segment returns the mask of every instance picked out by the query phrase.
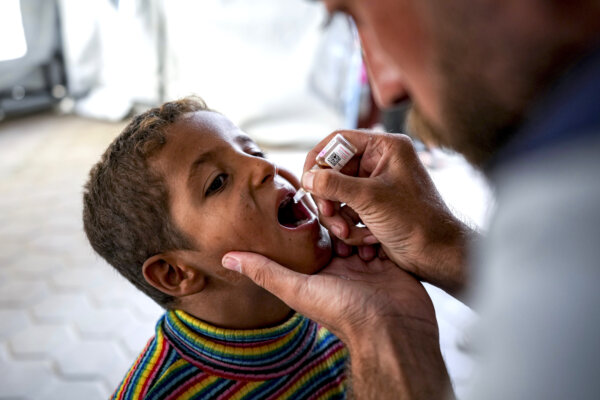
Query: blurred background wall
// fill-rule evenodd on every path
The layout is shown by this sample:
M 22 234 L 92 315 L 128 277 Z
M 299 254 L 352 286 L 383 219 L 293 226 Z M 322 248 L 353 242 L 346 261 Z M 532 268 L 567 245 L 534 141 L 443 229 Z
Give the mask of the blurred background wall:
M 322 6 L 306 0 L 273 1 L 267 0 L 244 1 L 240 0 L 179 0 L 166 2 L 161 0 L 21 0 L 23 26 L 28 49 L 22 57 L 0 62 L 2 100 L 0 106 L 4 115 L 39 107 L 60 99 L 61 111 L 118 122 L 134 110 L 193 93 L 202 96 L 212 108 L 218 109 L 244 128 L 256 131 L 263 140 L 278 144 L 294 142 L 310 143 L 315 140 L 314 128 L 326 126 L 334 129 L 357 119 L 356 103 L 349 105 L 360 90 L 360 51 L 346 19 L 339 16 L 326 25 L 327 16 Z M 273 121 L 284 125 L 289 118 L 294 120 L 285 133 L 272 131 Z M 13 5 L 19 1 L 7 0 Z

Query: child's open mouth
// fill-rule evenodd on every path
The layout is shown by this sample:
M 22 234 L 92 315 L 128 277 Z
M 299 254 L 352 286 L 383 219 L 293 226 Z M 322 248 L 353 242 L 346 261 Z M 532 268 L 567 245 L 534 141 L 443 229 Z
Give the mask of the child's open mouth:
M 290 195 L 284 198 L 280 204 L 278 210 L 278 222 L 284 227 L 293 229 L 312 221 L 312 215 L 302 202 L 295 203 L 292 197 L 292 193 Z

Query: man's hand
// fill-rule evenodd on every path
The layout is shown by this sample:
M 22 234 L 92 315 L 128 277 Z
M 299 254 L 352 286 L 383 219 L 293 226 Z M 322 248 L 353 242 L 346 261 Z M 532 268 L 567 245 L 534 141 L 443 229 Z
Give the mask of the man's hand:
M 454 295 L 458 294 L 464 287 L 467 278 L 465 263 L 467 241 L 472 231 L 453 216 L 446 206 L 413 148 L 411 140 L 405 136 L 348 130 L 335 132 L 328 136 L 309 153 L 306 159 L 302 182 L 305 188 L 312 193 L 321 213 L 320 220 L 327 228 L 348 245 L 361 245 L 379 242 L 389 258 L 402 268 Z M 336 133 L 343 135 L 358 148 L 357 155 L 339 172 L 332 170 L 310 170 L 318 153 Z M 367 227 L 357 227 L 356 222 L 363 222 Z
M 355 251 L 364 261 L 370 261 L 378 255 L 378 245 L 371 245 L 367 244 L 360 246 L 350 246 L 344 243 L 345 242 L 334 235 L 332 235 L 332 243 L 336 254 L 345 257 L 349 256 Z M 278 167 L 277 172 L 278 174 L 288 180 L 298 190 L 301 186 L 300 182 L 293 173 L 282 167 Z M 310 196 L 306 196 L 304 204 L 312 211 L 318 215 L 318 211 L 314 202 L 310 198 Z M 383 251 L 379 251 L 379 257 L 385 257 Z
M 347 258 L 334 258 L 329 265 L 315 275 L 306 275 L 298 273 L 282 266 L 269 259 L 255 253 L 231 252 L 224 257 L 223 265 L 228 268 L 227 259 L 236 259 L 241 271 L 259 285 L 273 293 L 292 308 L 325 326 L 345 341 L 383 319 L 396 317 L 406 320 L 418 321 L 428 327 L 432 335 L 436 334 L 437 328 L 434 310 L 430 299 L 420 282 L 388 260 L 375 259 L 367 262 L 355 255 Z
M 357 398 L 398 399 L 441 399 L 450 390 L 449 379 L 440 353 L 437 323 L 431 300 L 420 282 L 388 260 L 375 259 L 367 263 L 356 256 L 335 259 L 316 275 L 304 275 L 288 269 L 258 254 L 238 252 L 229 252 L 223 259 L 224 266 L 242 273 L 284 301 L 292 308 L 326 327 L 340 338 L 349 347 L 353 380 L 352 386 Z

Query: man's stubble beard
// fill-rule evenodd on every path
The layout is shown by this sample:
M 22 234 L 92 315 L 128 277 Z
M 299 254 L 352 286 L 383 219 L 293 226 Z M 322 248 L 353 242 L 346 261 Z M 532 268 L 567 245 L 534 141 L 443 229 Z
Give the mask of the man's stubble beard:
M 472 164 L 481 169 L 513 135 L 522 119 L 520 114 L 511 112 L 486 95 L 486 91 L 474 85 L 472 80 L 463 84 L 458 83 L 462 80 L 445 75 L 451 80 L 440 94 L 440 100 L 442 114 L 440 119 L 444 126 L 438 126 L 432 122 L 422 113 L 417 105 L 413 103 L 408 112 L 405 129 L 410 133 L 418 137 L 426 143 L 451 149 L 460 153 Z
M 407 116 L 406 129 L 426 142 L 449 148 L 461 153 L 474 166 L 484 169 L 497 152 L 519 133 L 519 129 L 538 98 L 543 97 L 565 70 L 576 60 L 583 50 L 580 44 L 569 42 L 568 38 L 555 37 L 553 43 L 542 36 L 535 38 L 521 38 L 509 32 L 503 35 L 501 27 L 486 35 L 485 21 L 474 14 L 459 14 L 445 11 L 441 5 L 435 9 L 440 24 L 435 25 L 434 36 L 438 39 L 434 43 L 437 56 L 433 67 L 438 80 L 439 124 L 435 123 L 421 112 L 417 104 L 413 104 Z

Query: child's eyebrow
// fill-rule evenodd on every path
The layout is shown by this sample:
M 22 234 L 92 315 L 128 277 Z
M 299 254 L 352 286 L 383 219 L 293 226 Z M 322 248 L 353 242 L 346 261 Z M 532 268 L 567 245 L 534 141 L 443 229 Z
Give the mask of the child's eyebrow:
M 188 174 L 188 181 L 195 175 L 201 165 L 207 162 L 214 160 L 216 157 L 216 151 L 212 150 L 210 150 L 199 155 L 190 166 Z
M 240 144 L 242 145 L 247 144 L 253 145 L 257 146 L 257 145 L 249 136 L 243 135 L 237 135 L 234 140 Z

